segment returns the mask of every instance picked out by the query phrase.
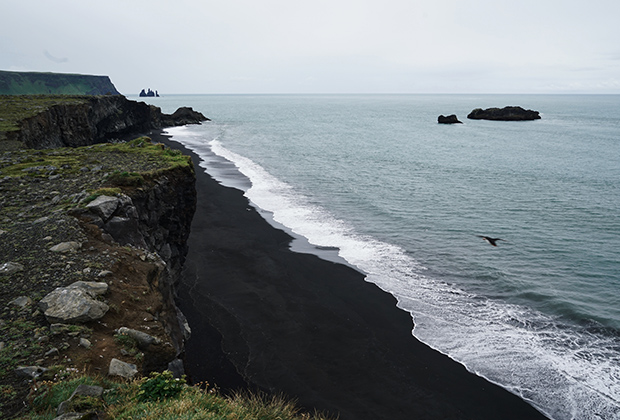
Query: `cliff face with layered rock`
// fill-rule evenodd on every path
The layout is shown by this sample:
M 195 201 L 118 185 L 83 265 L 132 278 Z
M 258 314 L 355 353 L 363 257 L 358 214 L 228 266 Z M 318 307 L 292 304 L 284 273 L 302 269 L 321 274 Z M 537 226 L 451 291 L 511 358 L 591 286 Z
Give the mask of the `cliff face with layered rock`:
M 176 356 L 182 353 L 184 340 L 189 338 L 189 327 L 183 315 L 177 308 L 175 302 L 175 291 L 188 250 L 187 241 L 196 204 L 195 176 L 191 167 L 183 167 L 164 171 L 148 178 L 142 187 L 129 189 L 126 194 L 119 194 L 115 196 L 99 196 L 97 200 L 83 208 L 74 209 L 72 214 L 88 225 L 98 227 L 103 240 L 147 250 L 157 255 L 163 263 L 158 265 L 149 275 L 148 282 L 160 292 L 164 309 L 159 315 L 172 341 Z M 157 354 L 151 354 L 150 366 L 163 365 Z
M 199 123 L 208 119 L 190 108 L 180 108 L 175 114 L 169 115 L 162 113 L 160 108 L 141 102 L 132 101 L 120 95 L 114 96 L 93 96 L 59 97 L 57 103 L 48 104 L 55 97 L 23 96 L 0 96 L 0 102 L 12 102 L 17 106 L 29 106 L 34 110 L 27 116 L 15 122 L 15 127 L 5 133 L 3 143 L 11 147 L 0 147 L 0 150 L 25 148 L 42 149 L 68 146 L 72 147 L 85 146 L 147 133 L 151 130 L 169 126 L 184 125 L 190 123 Z M 42 100 L 47 101 L 46 105 L 37 109 L 36 103 Z

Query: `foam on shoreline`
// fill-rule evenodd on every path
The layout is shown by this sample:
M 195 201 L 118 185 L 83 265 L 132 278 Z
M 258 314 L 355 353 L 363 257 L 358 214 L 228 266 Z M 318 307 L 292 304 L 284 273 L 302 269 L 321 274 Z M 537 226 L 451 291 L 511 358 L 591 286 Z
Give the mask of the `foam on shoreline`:
M 341 419 L 414 418 L 545 418 L 522 399 L 467 371 L 463 366 L 415 339 L 411 334 L 411 316 L 396 307 L 396 298 L 364 280 L 364 274 L 347 266 L 320 259 L 313 255 L 290 252 L 291 236 L 266 222 L 239 190 L 220 185 L 208 174 L 197 170 L 198 206 L 190 237 L 185 276 L 180 285 L 180 306 L 189 319 L 194 338 L 187 345 L 187 358 L 190 374 L 198 381 L 208 376 L 207 356 L 200 340 L 202 326 L 218 331 L 224 356 L 245 381 L 260 388 L 298 398 L 301 405 L 340 413 Z M 175 142 L 168 143 L 192 155 L 196 165 L 201 161 L 197 155 Z

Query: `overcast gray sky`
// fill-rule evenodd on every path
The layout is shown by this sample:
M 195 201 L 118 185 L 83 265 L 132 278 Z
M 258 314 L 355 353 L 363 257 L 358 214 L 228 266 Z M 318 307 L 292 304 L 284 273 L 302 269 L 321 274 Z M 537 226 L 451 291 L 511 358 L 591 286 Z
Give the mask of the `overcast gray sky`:
M 620 1 L 616 0 L 278 0 L 112 0 L 98 1 L 76 0 L 0 0 L 0 70 L 43 71 L 108 75 L 121 93 L 134 95 L 147 86 L 162 93 L 620 93 Z

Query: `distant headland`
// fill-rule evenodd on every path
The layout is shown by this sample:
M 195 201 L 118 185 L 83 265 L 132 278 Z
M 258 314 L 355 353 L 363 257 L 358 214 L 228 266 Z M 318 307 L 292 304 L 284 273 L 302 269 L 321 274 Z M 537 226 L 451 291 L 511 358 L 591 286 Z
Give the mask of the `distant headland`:
M 73 74 L 34 72 L 26 72 L 0 71 L 0 95 L 34 95 L 39 94 L 50 95 L 120 95 L 108 76 L 101 76 Z

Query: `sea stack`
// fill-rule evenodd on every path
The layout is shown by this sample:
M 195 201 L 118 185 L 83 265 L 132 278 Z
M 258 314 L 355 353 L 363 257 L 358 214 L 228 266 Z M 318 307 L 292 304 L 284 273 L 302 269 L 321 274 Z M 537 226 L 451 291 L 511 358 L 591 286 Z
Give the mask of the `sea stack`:
M 458 120 L 457 115 L 453 114 L 448 116 L 440 115 L 438 118 L 438 123 L 441 124 L 462 124 L 462 122 Z

